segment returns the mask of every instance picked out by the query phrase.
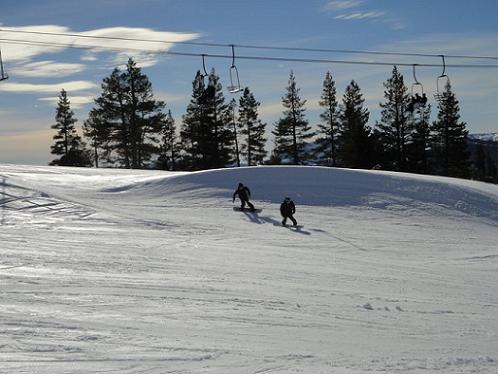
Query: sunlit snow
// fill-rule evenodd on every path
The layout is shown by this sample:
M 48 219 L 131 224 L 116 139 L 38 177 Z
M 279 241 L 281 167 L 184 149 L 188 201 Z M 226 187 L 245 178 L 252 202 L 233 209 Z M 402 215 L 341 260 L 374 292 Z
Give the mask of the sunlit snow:
M 497 373 L 498 364 L 498 186 L 456 179 L 385 172 L 309 167 L 261 167 L 217 170 L 191 173 L 0 165 L 0 372 L 17 373 L 245 373 Z M 239 181 L 249 186 L 254 204 L 263 210 L 260 214 L 233 212 L 232 195 Z M 292 197 L 297 207 L 296 218 L 303 228 L 280 227 L 279 204 L 286 195 Z

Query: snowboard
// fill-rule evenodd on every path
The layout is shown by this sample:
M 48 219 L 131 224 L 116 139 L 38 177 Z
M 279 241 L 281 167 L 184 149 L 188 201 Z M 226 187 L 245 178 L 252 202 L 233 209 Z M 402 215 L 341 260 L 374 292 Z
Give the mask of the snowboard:
M 233 209 L 234 211 L 255 213 L 259 213 L 263 210 L 261 209 L 251 209 L 247 207 L 246 206 L 243 210 L 239 207 L 233 207 Z
M 285 226 L 280 223 L 274 223 L 274 226 L 281 227 L 289 228 L 290 229 L 294 228 L 295 229 L 300 229 L 304 227 L 303 225 L 298 225 L 294 226 L 291 222 L 291 224 L 286 224 Z

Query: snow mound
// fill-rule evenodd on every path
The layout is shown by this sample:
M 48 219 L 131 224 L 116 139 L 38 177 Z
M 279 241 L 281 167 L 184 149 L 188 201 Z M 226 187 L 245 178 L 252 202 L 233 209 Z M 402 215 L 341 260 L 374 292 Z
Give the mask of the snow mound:
M 256 201 L 275 204 L 281 202 L 285 196 L 290 196 L 297 204 L 310 206 L 361 207 L 402 211 L 415 213 L 426 212 L 433 214 L 463 213 L 498 220 L 498 186 L 477 182 L 449 178 L 379 171 L 372 171 L 315 167 L 277 166 L 275 167 L 253 167 L 213 170 L 189 173 L 175 174 L 112 188 L 104 189 L 105 192 L 138 194 L 146 198 L 163 198 L 171 202 L 177 201 L 218 206 L 230 199 L 238 183 L 242 182 L 251 189 L 252 199 Z
M 3 372 L 67 373 L 69 366 L 73 372 L 222 373 L 426 373 L 452 374 L 456 372 L 498 373 L 498 290 L 497 212 L 498 186 L 465 180 L 387 172 L 308 167 L 254 167 L 186 173 L 155 171 L 0 165 L 0 275 L 3 289 L 0 305 L 0 354 Z M 232 194 L 238 182 L 248 184 L 260 213 L 232 212 Z M 282 227 L 278 205 L 287 194 L 297 202 L 296 218 L 302 228 Z

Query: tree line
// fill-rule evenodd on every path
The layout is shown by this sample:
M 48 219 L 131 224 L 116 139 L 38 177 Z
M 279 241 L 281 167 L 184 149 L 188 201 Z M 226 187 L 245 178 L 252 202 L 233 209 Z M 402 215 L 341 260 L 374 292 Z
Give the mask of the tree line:
M 76 121 L 66 91 L 61 91 L 56 111 L 56 123 L 51 127 L 57 131 L 50 151 L 59 158 L 52 160 L 51 165 L 139 168 L 154 168 L 168 170 L 199 170 L 240 165 L 241 161 L 248 166 L 267 164 L 321 165 L 325 166 L 370 169 L 379 169 L 427 174 L 433 174 L 498 182 L 496 166 L 482 150 L 473 158 L 467 148 L 467 124 L 460 120 L 459 103 L 448 81 L 437 101 L 437 117 L 431 122 L 431 106 L 418 95 L 414 96 L 405 84 L 403 76 L 395 66 L 389 79 L 384 82 L 384 96 L 381 104 L 381 117 L 373 127 L 369 126 L 369 110 L 365 107 L 363 95 L 357 82 L 352 79 L 339 102 L 333 77 L 330 71 L 326 73 L 319 102 L 321 108 L 320 123 L 313 127 L 306 118 L 306 101 L 302 97 L 292 70 L 282 100 L 283 112 L 273 127 L 274 144 L 271 152 L 267 151 L 267 125 L 259 117 L 260 104 L 248 86 L 244 89 L 238 103 L 234 99 L 229 103 L 225 99 L 219 77 L 213 68 L 207 75 L 197 71 L 193 80 L 191 97 L 178 129 L 170 110 L 166 111 L 166 103 L 154 98 L 151 81 L 130 58 L 124 69 L 115 68 L 101 83 L 101 92 L 82 127 L 85 141 L 78 134 L 75 127 Z

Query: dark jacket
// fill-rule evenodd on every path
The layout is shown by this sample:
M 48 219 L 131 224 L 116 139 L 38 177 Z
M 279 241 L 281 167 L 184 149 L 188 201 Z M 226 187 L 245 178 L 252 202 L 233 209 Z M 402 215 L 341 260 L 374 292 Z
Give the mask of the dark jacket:
M 281 215 L 284 217 L 288 217 L 294 214 L 295 214 L 295 205 L 293 201 L 291 200 L 287 202 L 285 201 L 281 203 L 280 209 Z
M 234 192 L 233 197 L 234 200 L 235 198 L 235 196 L 238 195 L 241 201 L 248 201 L 250 197 L 251 194 L 249 188 L 245 186 L 241 187 L 240 187 Z

